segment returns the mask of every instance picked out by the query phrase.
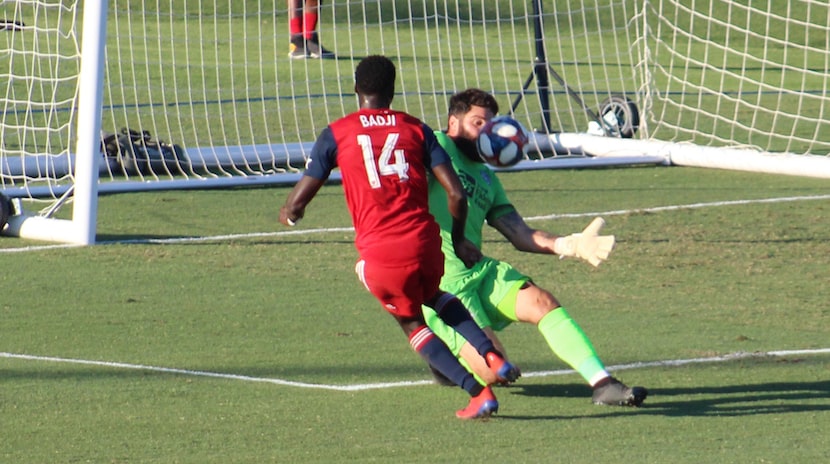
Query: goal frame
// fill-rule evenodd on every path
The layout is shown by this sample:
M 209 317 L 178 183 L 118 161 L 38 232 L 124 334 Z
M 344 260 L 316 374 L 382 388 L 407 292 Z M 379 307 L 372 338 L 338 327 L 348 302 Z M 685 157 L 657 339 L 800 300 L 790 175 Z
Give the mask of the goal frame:
M 86 0 L 84 4 L 82 25 L 83 29 L 79 75 L 76 153 L 74 167 L 74 183 L 66 195 L 73 195 L 72 219 L 59 219 L 34 215 L 21 211 L 9 218 L 4 234 L 23 238 L 80 245 L 93 245 L 96 239 L 97 220 L 99 164 L 99 144 L 102 112 L 108 0 Z

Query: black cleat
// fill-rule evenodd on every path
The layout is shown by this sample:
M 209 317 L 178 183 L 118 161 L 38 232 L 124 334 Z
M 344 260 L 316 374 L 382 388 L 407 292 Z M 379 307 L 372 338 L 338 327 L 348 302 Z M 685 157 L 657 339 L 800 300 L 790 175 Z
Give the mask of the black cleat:
M 288 57 L 292 59 L 304 59 L 309 57 L 305 42 L 301 36 L 297 35 L 292 35 L 289 45 L 289 50 Z
M 647 389 L 643 387 L 629 387 L 612 376 L 600 382 L 594 389 L 592 398 L 592 402 L 598 405 L 625 406 L 640 407 L 648 395 Z
M 314 32 L 313 36 L 305 41 L 305 50 L 308 57 L 318 59 L 334 59 L 336 54 L 326 49 L 320 44 L 318 35 Z

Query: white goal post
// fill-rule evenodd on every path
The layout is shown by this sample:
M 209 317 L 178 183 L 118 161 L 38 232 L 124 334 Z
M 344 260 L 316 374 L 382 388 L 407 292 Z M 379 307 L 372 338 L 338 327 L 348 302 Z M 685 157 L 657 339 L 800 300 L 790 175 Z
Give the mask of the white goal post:
M 83 44 L 80 50 L 81 59 L 74 85 L 77 90 L 77 99 L 72 105 L 71 112 L 77 111 L 77 120 L 67 119 L 64 127 L 72 130 L 71 125 L 75 125 L 76 135 L 76 150 L 72 169 L 68 169 L 58 177 L 64 179 L 71 175 L 71 191 L 75 200 L 71 219 L 46 218 L 39 216 L 28 216 L 22 213 L 12 216 L 0 231 L 27 238 L 89 245 L 95 242 L 97 210 L 97 191 L 99 164 L 97 158 L 102 107 L 102 90 L 107 10 L 107 0 L 86 1 L 83 18 Z M 53 29 L 67 35 L 57 39 L 68 41 L 51 50 L 54 54 L 67 49 L 76 49 L 78 29 L 73 22 L 65 29 Z M 46 99 L 23 102 L 28 105 L 43 105 L 47 111 L 55 111 L 54 105 L 62 103 L 46 95 Z M 23 131 L 44 132 L 47 145 L 52 131 L 48 120 L 42 120 L 47 127 L 23 127 Z M 21 77 L 25 82 L 36 85 L 47 76 L 28 76 Z M 7 124 L 4 113 L 4 121 L 0 133 L 4 135 L 15 128 L 16 124 Z M 26 27 L 22 21 L 12 21 L 11 26 L 12 34 Z M 9 111 L 8 95 L 18 97 L 10 84 L 6 92 L 5 112 Z M 55 90 L 64 76 L 43 86 Z M 68 143 L 52 156 L 68 155 Z M 47 175 L 55 170 L 47 169 L 44 176 L 49 183 L 55 181 Z M 27 153 L 22 152 L 20 165 L 25 166 Z M 15 56 L 15 51 L 8 49 L 9 62 Z M 14 76 L 16 68 L 11 65 L 8 76 Z M 56 13 L 62 13 L 63 5 L 58 3 Z M 9 160 L 3 158 L 3 165 L 8 169 Z M 4 149 L 0 149 L 0 157 L 5 158 Z M 60 64 L 61 58 L 52 62 Z M 44 6 L 44 10 L 49 11 L 49 6 Z M 35 175 L 34 182 L 40 180 Z M 72 15 L 64 19 L 73 19 Z M 14 122 L 20 121 L 15 117 Z M 0 201 L 7 201 L 1 197 Z
M 519 169 L 530 169 L 644 163 L 710 167 L 830 178 L 830 4 L 818 1 L 780 2 L 752 0 L 526 0 L 441 2 L 430 0 L 321 1 L 317 31 L 324 47 L 335 53 L 335 59 L 290 59 L 287 12 L 285 0 L 0 0 L 0 56 L 9 65 L 0 69 L 0 191 L 13 213 L 0 234 L 88 245 L 95 241 L 98 194 L 146 189 L 203 188 L 270 183 L 294 183 L 316 135 L 332 120 L 356 108 L 352 77 L 356 61 L 369 54 L 387 54 L 399 67 L 395 107 L 416 115 L 436 129 L 445 127 L 447 99 L 453 92 L 474 86 L 493 92 L 503 109 L 535 132 L 533 147 Z M 43 209 L 37 214 L 28 212 L 32 205 Z

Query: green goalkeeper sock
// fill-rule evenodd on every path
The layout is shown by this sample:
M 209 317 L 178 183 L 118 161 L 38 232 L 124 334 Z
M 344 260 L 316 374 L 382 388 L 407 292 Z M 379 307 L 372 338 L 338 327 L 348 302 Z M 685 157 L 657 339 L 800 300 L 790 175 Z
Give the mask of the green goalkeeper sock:
M 547 342 L 553 353 L 574 369 L 592 386 L 602 379 L 609 376 L 590 341 L 585 333 L 571 317 L 563 307 L 559 307 L 543 317 L 536 326 Z

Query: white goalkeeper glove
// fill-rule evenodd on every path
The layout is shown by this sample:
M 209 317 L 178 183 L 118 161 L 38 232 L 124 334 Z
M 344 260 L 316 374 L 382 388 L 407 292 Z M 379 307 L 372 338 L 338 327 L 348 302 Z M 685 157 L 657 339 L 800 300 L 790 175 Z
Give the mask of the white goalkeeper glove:
M 615 237 L 612 235 L 598 236 L 599 232 L 606 223 L 602 218 L 597 217 L 584 229 L 582 233 L 577 233 L 562 237 L 557 238 L 554 242 L 554 252 L 562 258 L 567 257 L 578 257 L 588 262 L 596 267 L 603 261 L 607 259 L 615 245 Z

